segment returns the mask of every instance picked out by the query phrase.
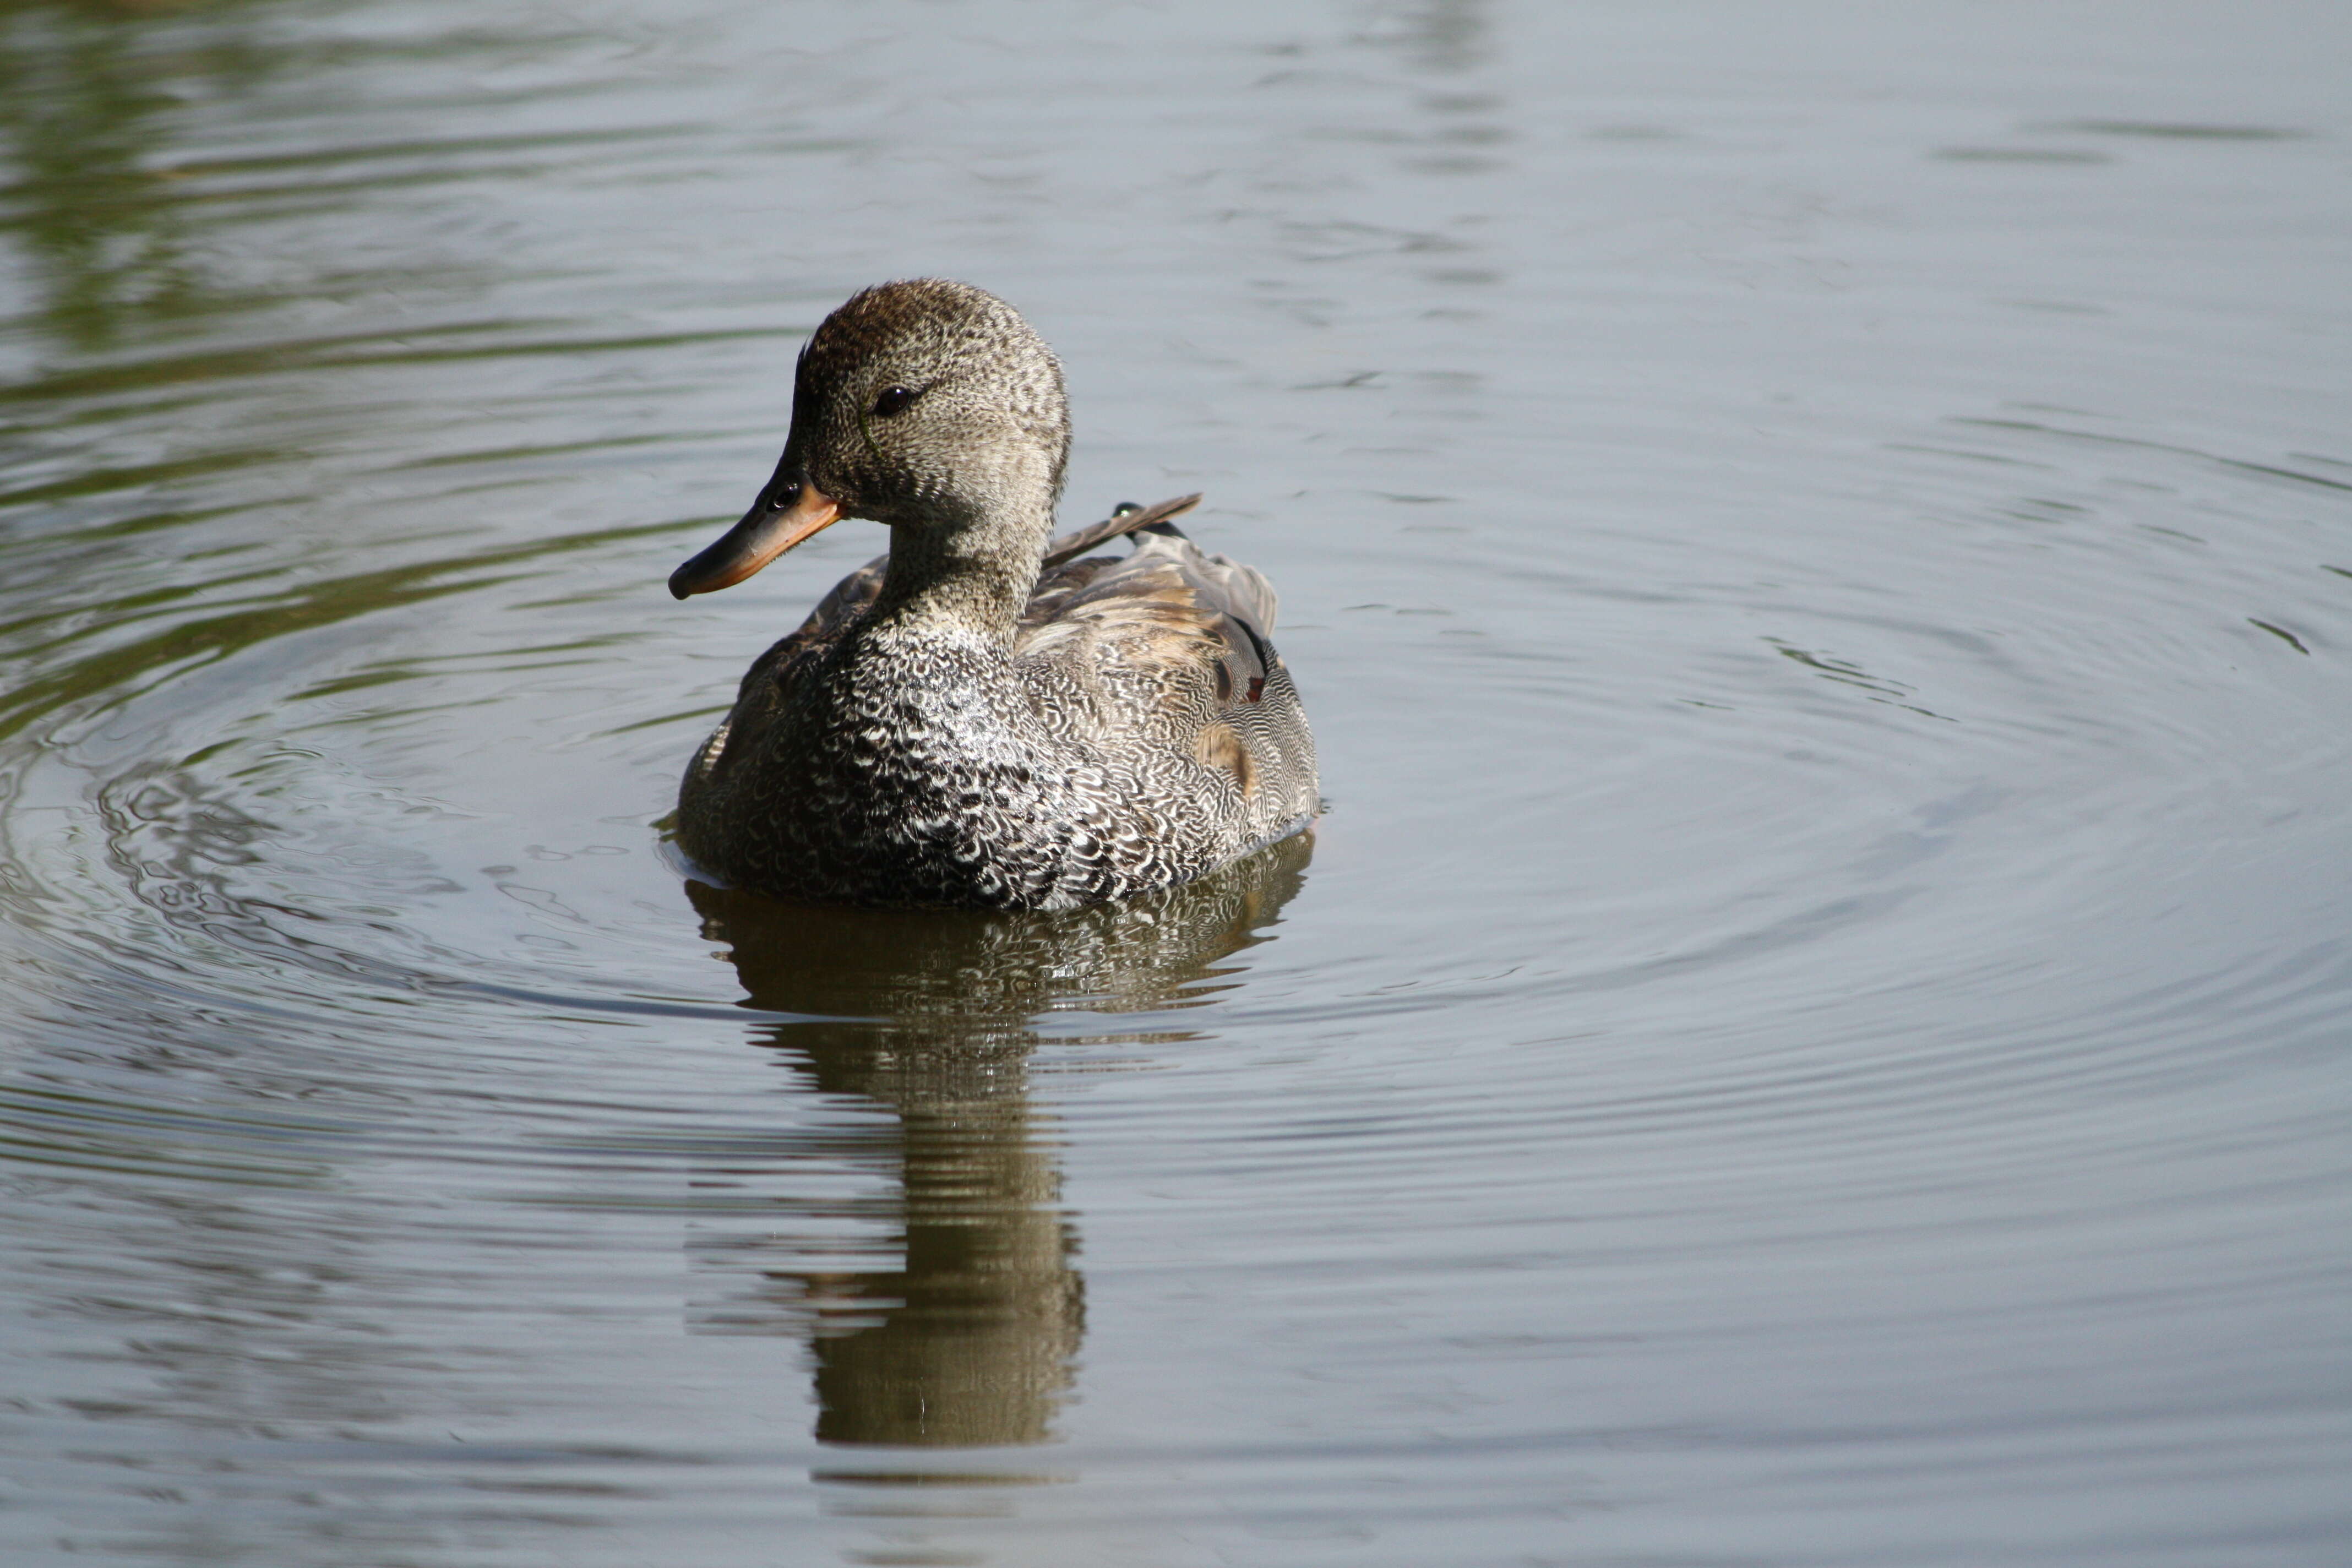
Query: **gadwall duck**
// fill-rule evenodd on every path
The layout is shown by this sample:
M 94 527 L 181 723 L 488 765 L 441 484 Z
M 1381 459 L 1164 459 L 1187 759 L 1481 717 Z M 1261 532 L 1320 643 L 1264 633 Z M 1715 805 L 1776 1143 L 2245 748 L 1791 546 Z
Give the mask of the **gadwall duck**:
M 890 552 L 840 582 L 802 626 L 751 664 L 730 716 L 695 755 L 681 784 L 677 836 L 688 856 L 722 879 L 777 896 L 831 903 L 1067 909 L 1180 884 L 1310 826 L 1319 802 L 1312 737 L 1292 679 L 1269 642 L 1276 595 L 1258 571 L 1202 552 L 1170 522 L 1198 497 L 1133 508 L 1058 540 L 1051 536 L 1069 441 L 1063 374 L 1052 352 L 1013 308 L 982 289 L 922 279 L 861 291 L 825 319 L 799 355 L 789 437 L 773 476 L 741 521 L 670 577 L 677 597 L 731 586 L 843 516 L 887 524 Z M 1123 558 L 1086 552 L 1124 535 L 1135 545 Z

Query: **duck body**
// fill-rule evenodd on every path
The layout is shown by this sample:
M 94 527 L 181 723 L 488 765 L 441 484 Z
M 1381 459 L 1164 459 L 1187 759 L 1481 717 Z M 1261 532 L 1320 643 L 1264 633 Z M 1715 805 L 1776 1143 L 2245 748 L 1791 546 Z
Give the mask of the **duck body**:
M 777 534 L 797 543 L 811 516 L 885 514 L 892 552 L 846 578 L 744 676 L 733 710 L 692 760 L 681 786 L 677 831 L 688 856 L 726 879 L 785 898 L 830 902 L 1053 910 L 1076 907 L 1181 884 L 1311 825 L 1318 802 L 1313 741 L 1294 683 L 1270 642 L 1276 596 L 1260 573 L 1202 551 L 1169 521 L 1198 498 L 1133 509 L 1062 540 L 1048 540 L 1066 437 L 1057 366 L 1009 306 L 965 285 L 920 280 L 866 290 L 820 327 L 798 367 L 793 436 L 772 483 L 737 530 L 672 578 L 679 595 L 737 581 Z M 827 445 L 827 416 L 846 408 L 852 439 Z M 1135 542 L 1124 558 L 1087 552 L 1124 535 Z

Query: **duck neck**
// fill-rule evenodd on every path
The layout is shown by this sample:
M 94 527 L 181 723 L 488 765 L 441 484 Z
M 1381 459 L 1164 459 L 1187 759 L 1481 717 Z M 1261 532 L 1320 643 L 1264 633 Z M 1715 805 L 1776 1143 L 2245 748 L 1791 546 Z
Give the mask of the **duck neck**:
M 894 523 L 885 581 L 868 621 L 874 628 L 924 637 L 977 641 L 1009 653 L 1018 619 L 1034 588 L 1052 525 L 1051 502 L 1041 505 L 992 509 L 945 526 L 934 521 Z

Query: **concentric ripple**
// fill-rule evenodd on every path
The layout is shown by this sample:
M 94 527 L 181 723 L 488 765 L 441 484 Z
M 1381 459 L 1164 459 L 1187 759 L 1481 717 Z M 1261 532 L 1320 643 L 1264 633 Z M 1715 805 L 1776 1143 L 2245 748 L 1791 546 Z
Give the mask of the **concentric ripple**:
M 1431 4 L 1292 8 L 582 6 L 509 19 L 431 1 L 110 5 L 32 0 L 0 11 L 0 1558 L 17 1563 L 1348 1564 L 2302 1564 L 2343 1554 L 2352 948 L 2352 449 L 2346 449 L 2342 21 L 2295 8 L 2144 26 L 2135 14 Z M 1196 535 L 1273 574 L 1333 807 L 1312 836 L 1167 896 L 1054 918 L 793 910 L 696 881 L 661 839 L 678 771 L 752 655 L 877 541 L 846 524 L 730 595 L 673 605 L 662 580 L 773 463 L 798 342 L 854 286 L 925 271 L 966 276 L 1019 302 L 1065 356 L 1080 425 L 1067 515 L 1202 489 Z

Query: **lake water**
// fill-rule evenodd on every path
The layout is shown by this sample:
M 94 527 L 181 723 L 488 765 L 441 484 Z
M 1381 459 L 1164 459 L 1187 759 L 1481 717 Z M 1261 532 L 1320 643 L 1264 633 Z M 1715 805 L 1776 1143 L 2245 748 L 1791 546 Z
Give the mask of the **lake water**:
M 2352 16 L 2338 5 L 1361 4 L 68 4 L 0 6 L 0 1559 L 344 1568 L 1241 1565 L 2307 1565 L 2352 1556 Z M 802 336 L 857 286 L 926 272 L 971 279 L 1016 302 L 1066 359 L 1079 432 L 1064 521 L 1200 489 L 1194 536 L 1271 573 L 1331 801 L 1317 836 L 1169 898 L 1057 919 L 800 912 L 688 884 L 656 826 L 742 666 L 882 535 L 846 524 L 733 594 L 673 604 L 663 581 L 768 475 Z

